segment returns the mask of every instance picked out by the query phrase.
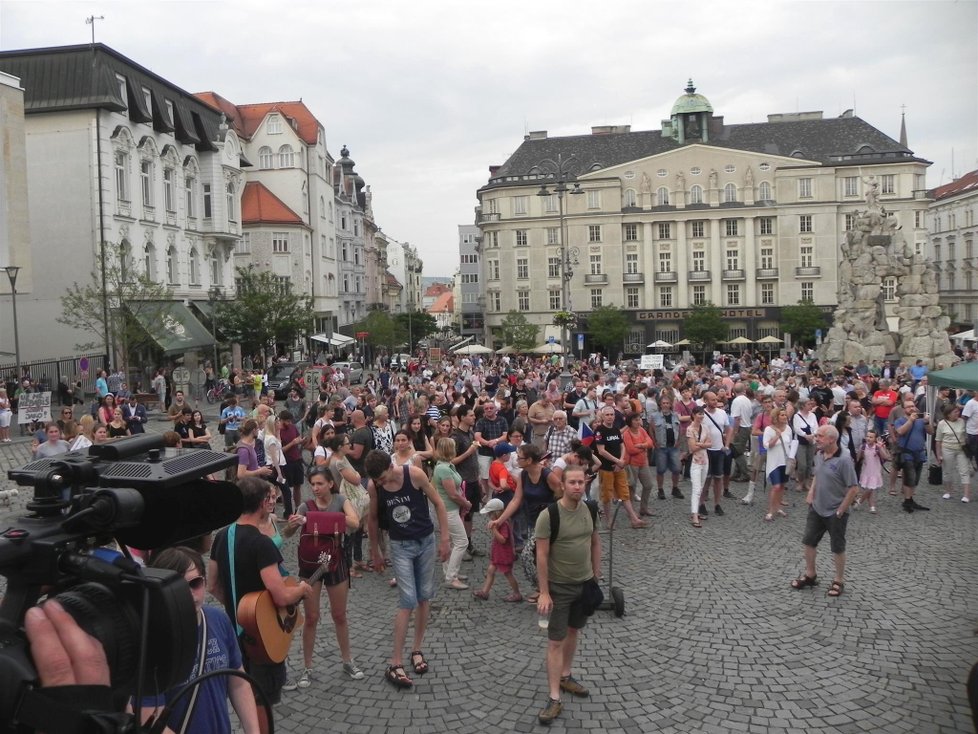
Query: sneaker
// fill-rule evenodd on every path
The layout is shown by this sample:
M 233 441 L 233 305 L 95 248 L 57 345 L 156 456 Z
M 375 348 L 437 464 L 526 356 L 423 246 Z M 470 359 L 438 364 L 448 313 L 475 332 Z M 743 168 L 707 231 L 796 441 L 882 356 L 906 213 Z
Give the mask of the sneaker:
M 951 497 L 950 493 L 945 493 L 942 495 L 942 499 L 947 500 L 951 498 Z
M 562 710 L 562 704 L 560 700 L 554 699 L 548 699 L 548 703 L 538 716 L 539 723 L 545 725 L 550 725 L 560 714 Z
M 725 513 L 722 508 L 718 503 L 716 506 L 715 504 L 715 515 L 719 516 L 723 516 Z
M 684 495 L 683 494 L 679 489 L 678 487 L 672 490 L 672 497 L 680 499 L 684 499 Z
M 962 497 L 961 500 L 962 503 L 970 503 L 970 499 L 967 497 Z
M 902 508 L 905 512 L 909 513 L 913 513 L 915 509 L 911 500 L 905 499 L 902 504 Z
M 701 503 L 699 506 L 698 510 L 698 514 L 702 516 L 704 516 L 708 515 L 708 512 L 705 504 Z
M 446 583 L 446 587 L 457 590 L 466 590 L 470 588 L 469 585 L 456 578 Z
M 725 489 L 722 495 L 724 498 L 733 499 L 734 497 L 731 492 L 727 489 Z
M 470 562 L 473 560 L 473 556 L 469 550 L 466 550 L 463 555 L 462 560 L 466 562 Z
M 930 508 L 920 505 L 913 499 L 911 498 L 909 501 L 914 510 L 919 511 L 929 511 Z
M 362 680 L 365 676 L 364 672 L 351 660 L 350 662 L 343 662 L 343 670 L 351 679 L 358 680 Z
M 877 508 L 874 506 L 870 506 L 869 511 L 872 514 L 876 514 L 877 512 Z
M 585 697 L 589 696 L 589 691 L 579 682 L 572 676 L 562 677 L 560 681 L 560 689 L 579 697 Z
M 288 692 L 293 691 L 297 689 L 297 679 L 288 679 L 286 683 L 282 686 L 282 690 Z
M 458 574 L 457 573 L 456 578 L 461 581 L 466 582 L 470 579 L 469 578 L 468 575 Z
M 666 499 L 666 495 L 662 489 L 659 489 L 657 495 L 658 500 L 662 500 Z
M 298 688 L 303 689 L 310 687 L 311 683 L 311 678 L 312 670 L 307 668 L 302 673 L 298 679 L 296 683 Z

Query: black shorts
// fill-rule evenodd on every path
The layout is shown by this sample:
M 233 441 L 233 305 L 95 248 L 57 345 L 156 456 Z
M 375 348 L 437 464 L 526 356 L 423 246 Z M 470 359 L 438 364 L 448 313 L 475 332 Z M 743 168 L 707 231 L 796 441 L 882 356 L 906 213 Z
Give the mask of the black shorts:
M 294 461 L 288 460 L 283 470 L 283 474 L 287 482 L 290 487 L 301 487 L 304 482 L 304 466 L 302 458 Z
M 920 479 L 923 462 L 904 457 L 900 464 L 902 471 L 902 486 L 909 487 L 917 487 Z
M 849 513 L 844 514 L 841 518 L 834 514 L 828 517 L 822 517 L 810 506 L 803 538 L 803 545 L 815 548 L 827 530 L 830 537 L 830 549 L 833 554 L 840 554 L 846 551 L 846 530 Z
M 724 461 L 725 455 L 723 450 L 717 450 L 707 449 L 708 466 L 707 477 L 722 477 L 724 474 Z
M 274 664 L 261 664 L 250 661 L 242 650 L 243 666 L 245 671 L 253 677 L 268 699 L 269 705 L 275 705 L 281 702 L 281 693 L 287 677 L 285 662 Z M 256 703 L 260 705 L 263 703 L 257 692 L 255 696 Z
M 470 509 L 463 515 L 463 520 L 467 522 L 471 521 L 474 514 L 478 513 L 481 506 L 481 489 L 478 481 L 463 481 L 464 495 L 471 504 Z

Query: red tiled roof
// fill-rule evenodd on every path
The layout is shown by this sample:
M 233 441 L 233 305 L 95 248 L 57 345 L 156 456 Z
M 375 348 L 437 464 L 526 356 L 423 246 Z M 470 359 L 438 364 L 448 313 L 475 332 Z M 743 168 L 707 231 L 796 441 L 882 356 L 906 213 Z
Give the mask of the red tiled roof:
M 442 283 L 433 283 L 427 287 L 424 295 L 428 297 L 436 297 L 442 295 L 442 294 L 451 290 L 449 285 Z
M 402 284 L 401 284 L 393 274 L 388 271 L 386 274 L 386 281 L 388 286 L 392 287 L 403 288 Z
M 965 174 L 956 180 L 938 187 L 930 191 L 930 195 L 934 200 L 938 200 L 954 196 L 978 189 L 978 169 Z
M 282 114 L 294 128 L 301 139 L 309 145 L 316 145 L 318 138 L 320 123 L 302 101 L 289 101 L 240 105 L 235 105 L 214 92 L 201 92 L 194 95 L 200 100 L 224 113 L 239 136 L 250 139 L 269 113 L 275 111 Z
M 304 225 L 304 220 L 292 210 L 266 187 L 258 182 L 247 182 L 241 198 L 242 224 L 293 224 Z
M 449 291 L 438 296 L 436 300 L 429 309 L 430 314 L 441 313 L 450 312 L 454 310 L 454 298 L 453 293 Z

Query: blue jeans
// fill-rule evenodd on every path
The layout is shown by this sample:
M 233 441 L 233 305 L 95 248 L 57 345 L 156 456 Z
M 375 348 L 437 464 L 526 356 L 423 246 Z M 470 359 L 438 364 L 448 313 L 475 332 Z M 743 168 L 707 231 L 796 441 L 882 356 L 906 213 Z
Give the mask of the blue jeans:
M 393 571 L 397 580 L 399 595 L 398 608 L 403 609 L 415 609 L 420 602 L 429 601 L 435 597 L 435 577 L 436 559 L 434 533 L 416 540 L 400 540 L 390 539 L 390 548 Z
M 656 474 L 661 476 L 665 474 L 667 470 L 674 474 L 680 473 L 682 469 L 679 459 L 679 449 L 677 445 L 676 447 L 666 448 L 657 447 L 655 450 L 655 456 Z

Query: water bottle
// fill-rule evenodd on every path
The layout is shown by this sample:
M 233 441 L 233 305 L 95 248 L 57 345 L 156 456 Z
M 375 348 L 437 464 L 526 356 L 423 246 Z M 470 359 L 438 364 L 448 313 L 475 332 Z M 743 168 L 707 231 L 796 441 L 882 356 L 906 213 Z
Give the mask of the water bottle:
M 549 613 L 538 613 L 537 617 L 537 621 L 538 627 L 542 630 L 547 630 L 549 626 Z

